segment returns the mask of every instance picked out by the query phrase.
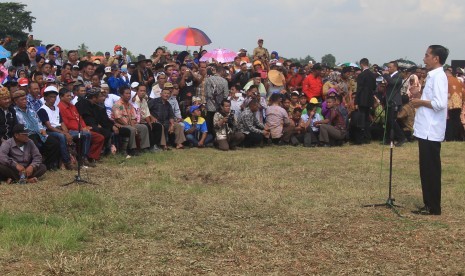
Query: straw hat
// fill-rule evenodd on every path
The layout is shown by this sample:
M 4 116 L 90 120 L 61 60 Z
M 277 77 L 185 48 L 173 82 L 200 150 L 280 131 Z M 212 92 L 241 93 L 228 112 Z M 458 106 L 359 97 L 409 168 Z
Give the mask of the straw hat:
M 283 86 L 284 84 L 285 79 L 283 74 L 280 71 L 276 70 L 270 70 L 268 73 L 268 78 L 273 85 L 278 86 Z

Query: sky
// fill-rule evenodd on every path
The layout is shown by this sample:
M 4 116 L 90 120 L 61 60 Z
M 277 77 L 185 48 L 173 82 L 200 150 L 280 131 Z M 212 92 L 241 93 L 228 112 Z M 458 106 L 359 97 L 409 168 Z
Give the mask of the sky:
M 85 43 L 91 51 L 113 51 L 114 45 L 119 44 L 126 47 L 136 56 L 141 53 L 149 57 L 158 46 L 166 46 L 171 50 L 183 50 L 187 48 L 165 42 L 164 38 L 171 30 L 181 26 L 189 26 L 201 29 L 211 38 L 212 44 L 203 47 L 206 49 L 225 48 L 237 51 L 241 48 L 245 48 L 251 53 L 256 46 L 258 38 L 264 38 L 264 47 L 270 51 L 277 51 L 280 56 L 297 58 L 309 55 L 320 61 L 322 56 L 329 54 L 335 55 L 337 62 L 355 62 L 366 56 L 372 63 L 381 64 L 397 58 L 406 58 L 420 65 L 428 45 L 439 44 L 446 46 L 451 51 L 447 63 L 454 59 L 465 59 L 463 28 L 465 24 L 465 0 L 334 0 L 248 0 L 225 1 L 203 0 L 194 1 L 188 0 L 92 0 L 67 1 L 59 0 L 21 0 L 36 19 L 32 33 L 36 39 L 40 39 L 46 44 L 55 43 L 66 49 L 76 49 L 81 43 Z M 197 46 L 188 49 L 198 50 Z

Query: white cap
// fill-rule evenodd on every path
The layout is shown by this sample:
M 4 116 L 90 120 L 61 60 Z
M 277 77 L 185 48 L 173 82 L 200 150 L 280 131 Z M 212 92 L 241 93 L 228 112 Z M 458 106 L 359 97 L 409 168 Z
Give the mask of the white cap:
M 107 66 L 109 67 L 105 67 L 104 71 L 106 72 L 104 73 L 111 73 L 111 67 Z
M 131 83 L 131 88 L 135 89 L 136 88 L 140 85 L 139 84 L 138 82 L 135 82 Z
M 47 86 L 44 91 L 45 92 L 50 92 L 54 91 L 52 92 L 57 92 L 58 94 L 58 90 L 57 87 L 56 87 L 52 85 L 48 86 Z

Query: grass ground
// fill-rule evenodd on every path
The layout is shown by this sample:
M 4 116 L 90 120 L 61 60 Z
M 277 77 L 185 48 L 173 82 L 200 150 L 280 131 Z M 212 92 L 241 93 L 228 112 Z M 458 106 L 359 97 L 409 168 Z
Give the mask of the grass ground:
M 397 217 L 391 210 L 383 208 L 362 208 L 364 204 L 383 203 L 387 197 L 389 149 L 374 143 L 366 146 L 346 146 L 328 149 L 316 148 L 273 147 L 222 152 L 211 149 L 174 151 L 145 155 L 124 161 L 121 157 L 112 157 L 96 168 L 86 170 L 82 176 L 99 185 L 91 185 L 62 187 L 58 185 L 73 179 L 73 173 L 63 171 L 47 174 L 45 180 L 36 185 L 0 185 L 0 275 L 193 275 L 197 274 L 226 275 L 465 275 L 465 243 L 465 148 L 463 143 L 444 143 L 442 151 L 443 175 L 443 215 L 436 217 L 415 216 L 409 212 L 422 204 L 418 168 L 418 155 L 416 143 L 394 150 L 393 192 L 402 217 Z

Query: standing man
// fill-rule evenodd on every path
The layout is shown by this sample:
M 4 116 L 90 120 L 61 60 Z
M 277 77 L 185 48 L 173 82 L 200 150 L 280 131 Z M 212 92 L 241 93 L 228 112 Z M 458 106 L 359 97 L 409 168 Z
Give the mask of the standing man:
M 419 152 L 419 159 L 420 175 L 422 187 L 424 206 L 414 213 L 425 215 L 441 215 L 441 162 L 440 155 L 441 143 L 444 139 L 445 133 L 447 114 L 448 92 L 448 81 L 442 67 L 446 60 L 449 54 L 449 50 L 443 46 L 439 45 L 432 45 L 428 47 L 423 60 L 428 71 L 425 87 L 422 94 L 421 99 L 412 99 L 411 101 L 414 107 L 417 108 L 414 125 L 414 136 L 418 138 Z
M 264 61 L 269 60 L 270 55 L 267 49 L 263 47 L 263 42 L 264 42 L 262 38 L 259 38 L 258 41 L 258 47 L 256 47 L 253 51 L 253 59 L 256 60 L 260 60 Z
M 322 93 L 323 84 L 321 76 L 322 75 L 323 67 L 318 63 L 312 66 L 312 72 L 303 80 L 302 85 L 302 91 L 307 97 L 308 101 L 315 97 L 316 98 L 321 98 L 323 94 Z
M 370 143 L 371 137 L 369 126 L 370 124 L 369 119 L 370 109 L 374 103 L 374 93 L 376 89 L 376 78 L 373 73 L 369 69 L 369 62 L 367 58 L 363 58 L 359 61 L 363 71 L 358 75 L 357 80 L 357 87 L 355 99 L 355 108 L 359 110 L 362 113 L 364 120 L 362 131 L 363 143 Z
M 387 125 L 385 134 L 389 135 L 389 139 L 384 139 L 385 143 L 393 142 L 393 140 L 397 139 L 396 147 L 400 147 L 406 142 L 406 138 L 396 120 L 398 111 L 400 111 L 402 105 L 401 92 L 402 82 L 402 78 L 398 70 L 398 64 L 395 60 L 388 63 L 388 70 L 383 71 L 383 77 L 387 83 L 385 100 L 385 104 L 387 111 L 386 116 L 386 120 Z M 394 137 L 391 137 L 391 128 L 393 128 L 394 133 Z
M 207 114 L 207 126 L 208 130 L 212 131 L 212 135 L 214 135 L 213 119 L 214 115 L 218 110 L 222 101 L 228 97 L 229 91 L 228 86 L 228 82 L 221 76 L 224 70 L 222 66 L 218 66 L 214 69 L 216 69 L 216 73 L 212 76 L 208 77 L 205 81 L 205 90 Z

